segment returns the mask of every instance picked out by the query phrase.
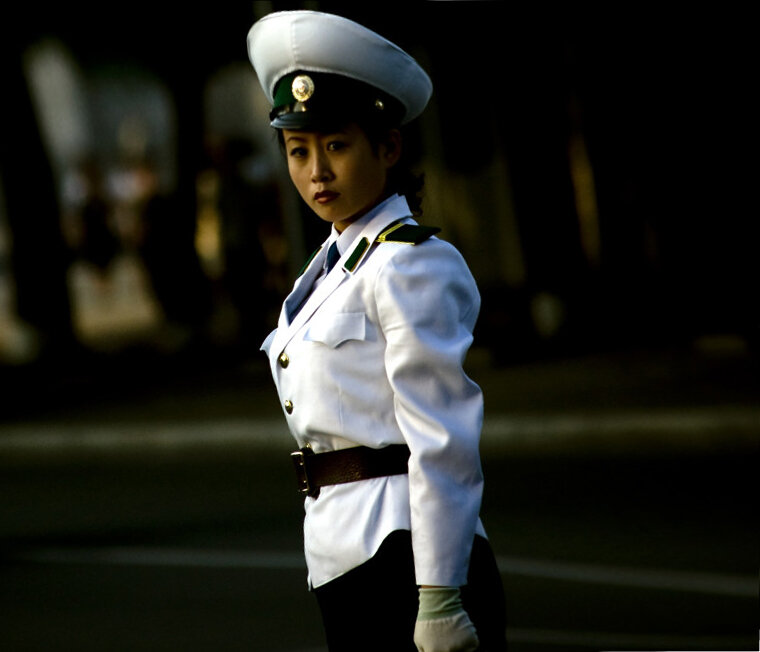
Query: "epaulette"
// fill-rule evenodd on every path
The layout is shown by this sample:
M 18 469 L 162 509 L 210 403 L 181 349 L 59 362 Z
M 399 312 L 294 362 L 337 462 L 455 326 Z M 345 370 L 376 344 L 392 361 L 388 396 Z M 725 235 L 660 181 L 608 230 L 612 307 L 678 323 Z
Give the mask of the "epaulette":
M 375 242 L 382 243 L 391 242 L 415 245 L 421 243 L 440 231 L 441 229 L 437 227 L 430 227 L 418 225 L 406 224 L 399 219 L 391 224 L 382 232 L 376 237 Z M 362 238 L 357 245 L 345 263 L 344 268 L 351 273 L 356 267 L 370 247 L 370 244 L 367 238 Z
M 436 227 L 408 224 L 399 221 L 392 224 L 377 237 L 376 241 L 381 243 L 388 242 L 393 242 L 414 245 L 418 244 L 428 239 L 435 234 L 441 231 L 441 228 Z

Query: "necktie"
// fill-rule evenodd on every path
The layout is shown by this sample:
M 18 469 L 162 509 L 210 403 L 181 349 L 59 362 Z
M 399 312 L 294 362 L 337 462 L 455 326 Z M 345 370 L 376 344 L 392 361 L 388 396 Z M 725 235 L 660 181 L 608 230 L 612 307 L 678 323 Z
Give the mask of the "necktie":
M 327 273 L 329 273 L 340 258 L 340 253 L 337 246 L 337 241 L 334 241 L 328 250 L 327 257 Z
M 296 297 L 291 297 L 290 301 L 286 301 L 286 311 L 288 315 L 288 321 L 291 322 L 299 312 L 311 293 L 311 288 L 303 294 L 297 304 L 294 303 Z M 322 277 L 326 276 L 332 269 L 340 258 L 340 253 L 337 246 L 337 242 L 333 242 L 328 251 L 326 261 L 326 271 Z

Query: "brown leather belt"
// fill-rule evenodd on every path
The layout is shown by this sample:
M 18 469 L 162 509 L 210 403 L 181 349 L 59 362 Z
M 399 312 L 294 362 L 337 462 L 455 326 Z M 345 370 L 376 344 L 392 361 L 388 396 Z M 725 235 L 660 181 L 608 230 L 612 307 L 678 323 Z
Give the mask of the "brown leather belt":
M 377 449 L 361 446 L 316 454 L 309 448 L 304 448 L 291 454 L 297 476 L 298 490 L 302 493 L 315 498 L 319 495 L 320 487 L 329 485 L 347 483 L 365 479 L 408 473 L 409 448 L 402 443 Z

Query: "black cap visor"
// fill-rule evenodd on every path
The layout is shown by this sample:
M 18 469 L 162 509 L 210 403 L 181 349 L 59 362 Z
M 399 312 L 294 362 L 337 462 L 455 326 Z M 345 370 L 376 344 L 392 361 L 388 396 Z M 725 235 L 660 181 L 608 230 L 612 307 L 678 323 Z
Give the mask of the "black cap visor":
M 292 81 L 300 75 L 295 73 L 280 80 L 276 95 L 276 104 L 270 115 L 271 126 L 280 129 L 324 131 L 331 131 L 352 122 L 370 121 L 390 125 L 399 124 L 405 110 L 400 102 L 379 90 L 361 82 L 336 75 L 308 73 L 311 90 L 301 101 L 296 101 L 290 90 Z
M 337 130 L 356 119 L 356 115 L 352 118 L 350 114 L 336 111 L 330 112 L 311 110 L 287 110 L 281 110 L 271 116 L 271 126 L 278 129 L 328 132 Z

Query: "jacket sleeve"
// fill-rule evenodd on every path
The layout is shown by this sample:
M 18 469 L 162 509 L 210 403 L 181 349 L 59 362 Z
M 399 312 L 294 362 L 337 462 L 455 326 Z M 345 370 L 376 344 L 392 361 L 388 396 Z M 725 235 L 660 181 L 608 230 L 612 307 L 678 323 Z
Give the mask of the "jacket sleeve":
M 397 421 L 411 452 L 409 472 L 412 538 L 418 584 L 458 586 L 465 584 L 472 543 L 481 503 L 483 479 L 479 453 L 479 443 L 483 414 L 482 392 L 466 375 L 461 365 L 472 341 L 472 332 L 481 304 L 476 284 L 464 260 L 456 249 L 442 240 L 432 239 L 416 246 L 400 245 L 378 273 L 375 288 L 379 322 L 386 340 L 385 369 L 394 394 L 394 408 Z

